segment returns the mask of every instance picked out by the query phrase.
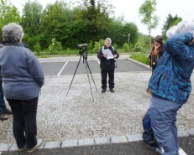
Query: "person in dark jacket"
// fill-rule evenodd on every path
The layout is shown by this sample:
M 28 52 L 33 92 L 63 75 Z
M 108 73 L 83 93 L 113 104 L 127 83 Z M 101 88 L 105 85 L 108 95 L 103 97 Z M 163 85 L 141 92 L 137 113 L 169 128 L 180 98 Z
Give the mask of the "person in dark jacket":
M 163 54 L 163 53 L 165 50 L 165 46 L 164 46 L 162 37 L 159 35 L 157 35 L 154 39 L 154 45 L 152 49 L 152 51 L 149 56 L 150 66 L 152 69 L 152 73 L 156 67 L 157 62 Z
M 106 92 L 107 86 L 107 74 L 109 78 L 108 82 L 109 84 L 109 88 L 112 93 L 114 93 L 114 89 L 113 89 L 115 84 L 114 82 L 114 78 L 115 62 L 116 62 L 115 59 L 116 59 L 120 56 L 119 55 L 115 48 L 111 45 L 112 43 L 111 39 L 110 38 L 106 38 L 105 43 L 105 45 L 101 47 L 101 49 L 99 51 L 97 56 L 100 60 L 101 76 L 101 81 L 102 87 L 101 85 L 102 91 L 102 93 Z
M 158 61 L 157 65 L 149 81 L 149 85 L 148 86 L 150 90 L 151 96 L 150 110 L 151 114 L 151 121 L 152 127 L 154 134 L 159 146 L 158 150 L 161 155 L 179 155 L 179 147 L 177 139 L 177 133 L 176 120 L 177 112 L 187 101 L 191 92 L 191 77 L 194 67 L 194 22 L 189 23 L 187 22 L 181 22 L 176 26 L 171 29 L 167 32 L 168 39 L 165 45 L 166 49 L 162 57 Z
M 24 151 L 26 148 L 28 153 L 32 153 L 42 144 L 43 140 L 35 138 L 37 134 L 36 117 L 37 113 L 38 99 L 40 92 L 40 90 L 44 83 L 44 75 L 41 67 L 37 59 L 34 55 L 29 49 L 24 47 L 24 45 L 21 41 L 24 35 L 23 29 L 19 24 L 11 23 L 2 27 L 2 37 L 5 44 L 0 50 L 0 67 L 1 75 L 3 83 L 3 88 L 5 96 L 11 108 L 13 115 L 13 134 L 19 151 Z

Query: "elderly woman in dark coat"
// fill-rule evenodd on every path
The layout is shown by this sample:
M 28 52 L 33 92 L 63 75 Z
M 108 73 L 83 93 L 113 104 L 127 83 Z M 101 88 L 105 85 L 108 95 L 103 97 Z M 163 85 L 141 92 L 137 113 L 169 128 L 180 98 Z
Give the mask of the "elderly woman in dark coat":
M 7 100 L 11 108 L 13 115 L 13 132 L 19 151 L 27 150 L 28 154 L 36 150 L 38 146 L 42 145 L 42 139 L 38 139 L 38 141 L 36 137 L 37 133 L 36 119 L 38 100 L 40 90 L 44 83 L 44 75 L 41 67 L 37 59 L 32 52 L 28 49 L 24 47 L 24 45 L 21 41 L 24 35 L 23 29 L 20 25 L 13 23 L 9 23 L 11 24 L 5 25 L 2 29 L 2 36 L 5 46 L 0 49 L 0 63 L 1 73 L 3 84 L 4 93 Z

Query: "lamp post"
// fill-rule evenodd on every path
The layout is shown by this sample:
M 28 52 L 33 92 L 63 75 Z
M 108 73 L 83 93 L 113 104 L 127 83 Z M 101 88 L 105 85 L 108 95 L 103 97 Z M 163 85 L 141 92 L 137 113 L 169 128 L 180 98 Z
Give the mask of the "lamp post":
M 128 44 L 129 46 L 130 38 L 130 32 L 128 35 Z

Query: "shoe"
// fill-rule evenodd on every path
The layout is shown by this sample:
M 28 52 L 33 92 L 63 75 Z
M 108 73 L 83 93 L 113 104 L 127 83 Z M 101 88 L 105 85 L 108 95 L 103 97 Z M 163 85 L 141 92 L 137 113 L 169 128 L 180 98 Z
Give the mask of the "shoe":
M 106 91 L 106 89 L 102 89 L 102 93 L 105 93 Z
M 165 152 L 163 148 L 161 147 L 162 148 L 157 147 L 155 151 L 160 154 L 164 154 Z
M 26 145 L 20 148 L 18 148 L 19 153 L 20 152 L 22 152 L 26 149 Z
M 42 139 L 38 139 L 37 142 L 37 144 L 32 148 L 27 151 L 27 153 L 33 153 L 36 149 L 42 145 L 43 141 Z
M 114 93 L 115 92 L 113 88 L 109 90 L 111 91 L 110 92 Z
M 147 147 L 149 150 L 155 151 L 159 148 L 157 146 L 151 145 L 148 144 Z
M 3 112 L 3 114 L 11 115 L 12 113 L 13 112 L 9 109 L 5 109 Z
M 3 114 L 0 115 L 0 120 L 3 120 L 1 121 L 9 119 L 9 117 Z

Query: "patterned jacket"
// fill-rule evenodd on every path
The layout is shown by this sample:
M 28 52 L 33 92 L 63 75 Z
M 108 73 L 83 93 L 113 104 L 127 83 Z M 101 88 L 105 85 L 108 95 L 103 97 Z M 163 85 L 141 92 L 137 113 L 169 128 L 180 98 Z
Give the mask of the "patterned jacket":
M 159 60 L 157 64 L 157 66 L 152 75 L 149 82 L 149 86 L 148 86 L 151 90 L 151 92 L 159 97 L 178 103 L 182 104 L 186 102 L 187 101 L 191 91 L 191 82 L 190 77 L 191 77 L 194 66 L 194 45 L 189 45 L 188 42 L 192 41 L 193 37 L 194 36 L 190 33 L 185 33 L 181 34 L 178 34 L 173 36 L 167 40 L 166 45 L 166 50 L 163 54 L 163 55 Z

